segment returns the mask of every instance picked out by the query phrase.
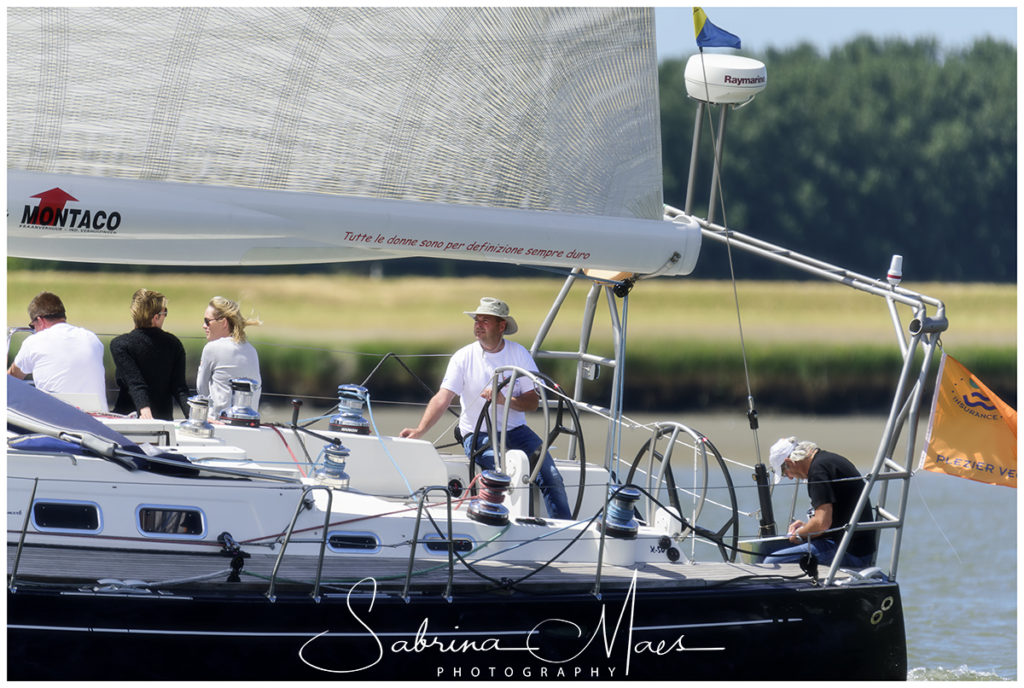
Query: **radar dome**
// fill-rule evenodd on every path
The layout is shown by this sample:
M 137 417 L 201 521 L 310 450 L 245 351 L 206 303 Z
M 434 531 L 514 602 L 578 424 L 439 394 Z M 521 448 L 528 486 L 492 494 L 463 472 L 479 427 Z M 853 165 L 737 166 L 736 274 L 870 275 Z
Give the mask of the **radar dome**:
M 740 56 L 714 53 L 694 54 L 688 59 L 685 70 L 685 81 L 688 95 L 694 99 L 710 103 L 729 104 L 746 103 L 767 86 L 766 66 L 758 60 Z

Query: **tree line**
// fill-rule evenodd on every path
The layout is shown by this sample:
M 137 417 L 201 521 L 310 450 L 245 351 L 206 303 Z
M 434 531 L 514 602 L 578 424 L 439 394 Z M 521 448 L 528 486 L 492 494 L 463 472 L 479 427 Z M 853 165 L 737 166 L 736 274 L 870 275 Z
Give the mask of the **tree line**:
M 735 229 L 871 276 L 884 276 L 891 254 L 904 255 L 904 275 L 914 280 L 1008 282 L 1016 281 L 1016 47 L 987 39 L 957 51 L 942 51 L 935 40 L 882 41 L 862 36 L 822 56 L 810 44 L 751 56 L 767 65 L 768 87 L 747 106 L 727 112 L 722 167 L 723 208 L 715 207 L 714 220 Z M 696 105 L 687 98 L 684 81 L 685 60 L 666 60 L 659 66 L 666 203 L 684 207 Z M 694 276 L 720 279 L 730 275 L 725 250 L 707 243 Z M 710 193 L 711 143 L 701 149 L 703 177 L 696 178 L 693 213 L 706 218 Z M 737 276 L 753 278 L 795 277 L 790 269 L 751 261 L 733 253 Z M 703 123 L 704 139 L 710 141 L 708 122 Z M 710 119 L 718 126 L 718 107 Z
M 822 55 L 810 44 L 750 56 L 766 63 L 769 85 L 750 105 L 728 112 L 722 170 L 722 208 L 715 208 L 714 219 L 730 227 L 872 276 L 883 276 L 892 254 L 904 255 L 904 273 L 909 281 L 1016 281 L 1016 47 L 1003 42 L 983 39 L 962 50 L 943 50 L 935 40 L 878 40 L 863 36 Z M 680 208 L 684 206 L 696 106 L 686 95 L 683 59 L 668 59 L 659 65 L 665 202 Z M 456 276 L 472 274 L 513 275 L 513 266 L 409 258 L 370 268 L 393 274 L 411 273 Z M 740 279 L 799 278 L 792 270 L 733 253 L 734 270 Z M 706 241 L 694 277 L 713 279 L 730 277 L 725 248 Z M 696 215 L 707 217 L 711 166 L 710 136 L 705 132 L 693 209 Z M 9 259 L 8 268 L 104 269 L 100 266 Z M 303 271 L 366 272 L 365 263 L 303 267 Z M 247 271 L 288 272 L 295 268 L 243 268 Z

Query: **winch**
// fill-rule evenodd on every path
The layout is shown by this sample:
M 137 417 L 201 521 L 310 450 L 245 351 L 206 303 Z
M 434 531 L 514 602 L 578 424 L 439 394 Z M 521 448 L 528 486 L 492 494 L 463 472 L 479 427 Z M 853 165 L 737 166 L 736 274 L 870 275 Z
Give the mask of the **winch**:
M 467 512 L 469 518 L 488 525 L 501 526 L 508 524 L 509 520 L 509 510 L 502 504 L 506 492 L 510 485 L 511 479 L 508 475 L 492 470 L 486 470 L 481 474 L 479 496 L 471 502 Z
M 214 431 L 214 427 L 208 422 L 209 400 L 205 397 L 198 394 L 187 399 L 190 409 L 188 420 L 181 421 L 178 425 L 178 431 L 198 437 L 205 438 L 213 437 Z
M 329 429 L 335 431 L 366 435 L 370 434 L 370 423 L 363 417 L 362 412 L 368 397 L 368 392 L 365 387 L 354 384 L 347 384 L 338 386 L 338 413 L 329 419 Z
M 221 419 L 227 421 L 230 425 L 250 427 L 260 427 L 260 414 L 251 407 L 255 390 L 259 383 L 249 378 L 234 378 L 230 380 L 231 392 L 231 406 L 221 412 Z
M 323 454 L 323 463 L 316 477 L 323 482 L 329 482 L 333 487 L 345 488 L 349 486 L 350 476 L 345 472 L 347 458 L 350 454 L 350 450 L 340 443 L 324 445 Z
M 603 528 L 605 533 L 610 537 L 629 539 L 636 538 L 638 531 L 638 522 L 633 518 L 634 512 L 634 505 L 641 496 L 639 490 L 631 486 L 620 487 L 611 486 L 606 518 Z

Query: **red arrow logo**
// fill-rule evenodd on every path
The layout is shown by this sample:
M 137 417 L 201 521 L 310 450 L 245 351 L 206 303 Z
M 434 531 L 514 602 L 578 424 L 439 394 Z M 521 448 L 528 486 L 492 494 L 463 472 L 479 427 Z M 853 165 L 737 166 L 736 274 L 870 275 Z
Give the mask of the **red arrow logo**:
M 57 187 L 30 197 L 40 199 L 37 224 L 46 225 L 56 225 L 59 216 L 68 201 L 77 201 L 77 199 L 58 187 Z

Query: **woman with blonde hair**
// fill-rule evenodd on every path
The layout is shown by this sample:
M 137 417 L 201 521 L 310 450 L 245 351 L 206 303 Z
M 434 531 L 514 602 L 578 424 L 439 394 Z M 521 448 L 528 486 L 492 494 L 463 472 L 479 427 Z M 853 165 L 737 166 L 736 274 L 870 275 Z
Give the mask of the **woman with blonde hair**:
M 258 355 L 254 347 L 246 340 L 245 327 L 262 324 L 258 319 L 247 319 L 243 317 L 238 303 L 220 296 L 214 296 L 210 301 L 203 317 L 203 327 L 208 343 L 204 346 L 197 375 L 197 389 L 199 394 L 209 398 L 210 418 L 216 418 L 231 405 L 231 393 L 230 380 L 236 378 L 248 378 L 256 381 L 252 402 L 253 408 L 258 408 L 261 386 Z
M 115 380 L 120 390 L 114 406 L 115 413 L 128 414 L 136 411 L 140 418 L 152 418 L 172 420 L 175 402 L 187 418 L 189 411 L 187 401 L 189 395 L 185 377 L 186 360 L 184 347 L 177 337 L 163 329 L 168 313 L 168 300 L 162 293 L 142 288 L 133 293 L 130 310 L 135 329 L 113 339 L 109 345 L 116 368 Z

